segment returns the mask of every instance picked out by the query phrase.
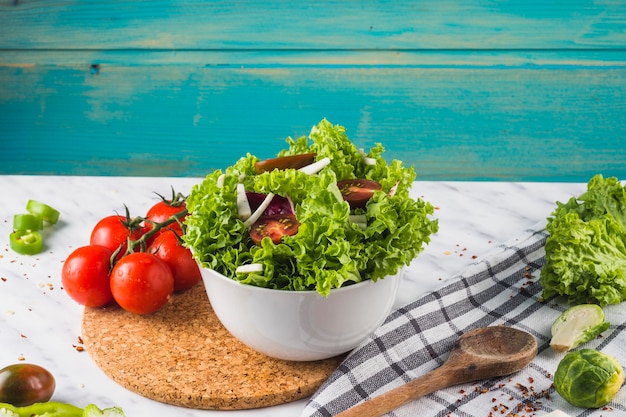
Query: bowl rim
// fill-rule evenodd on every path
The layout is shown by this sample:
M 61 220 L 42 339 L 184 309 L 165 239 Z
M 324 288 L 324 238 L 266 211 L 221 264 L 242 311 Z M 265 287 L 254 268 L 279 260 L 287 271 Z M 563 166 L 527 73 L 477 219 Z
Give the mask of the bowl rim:
M 226 276 L 210 268 L 204 267 L 199 263 L 200 270 L 212 271 L 217 277 L 217 278 L 228 283 L 228 285 L 238 285 L 242 287 L 248 288 L 252 291 L 265 292 L 271 292 L 277 294 L 311 295 L 316 294 L 322 296 L 316 289 L 306 290 L 287 290 L 263 287 L 245 283 Z M 332 293 L 337 293 L 350 291 L 364 286 L 376 284 L 379 280 L 392 279 L 398 279 L 403 269 L 401 266 L 395 274 L 379 278 L 375 282 L 372 278 L 353 283 L 345 287 L 334 288 L 329 291 Z M 206 275 L 202 274 L 203 281 Z

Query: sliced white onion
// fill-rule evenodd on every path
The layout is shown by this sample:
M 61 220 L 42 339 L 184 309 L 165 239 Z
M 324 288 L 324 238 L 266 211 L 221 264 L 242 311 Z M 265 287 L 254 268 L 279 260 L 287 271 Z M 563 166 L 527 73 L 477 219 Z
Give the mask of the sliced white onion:
M 360 147 L 359 152 L 362 156 L 362 159 L 365 165 L 373 166 L 376 165 L 376 159 L 374 158 L 368 157 L 362 147 L 361 149 Z
M 242 183 L 238 183 L 236 188 L 237 192 L 237 202 L 238 214 L 240 218 L 244 221 L 248 219 L 252 215 L 251 209 L 246 193 L 244 185 Z
M 367 220 L 366 215 L 362 214 L 360 215 L 350 215 L 349 218 L 350 222 L 357 225 L 358 226 L 364 231 L 367 227 Z
M 330 164 L 331 160 L 327 157 L 326 157 L 309 165 L 303 167 L 299 169 L 301 171 L 307 174 L 312 175 L 316 174 L 320 171 L 325 167 Z
M 238 273 L 249 273 L 262 272 L 264 268 L 263 264 L 259 263 L 255 263 L 251 264 L 248 264 L 237 267 L 235 272 Z
M 225 174 L 222 174 L 218 177 L 217 182 L 217 186 L 220 188 L 222 188 L 224 184 L 225 176 Z
M 396 193 L 399 182 L 398 180 L 391 188 L 388 193 L 389 197 L 393 197 L 395 194 Z
M 367 224 L 365 223 L 356 222 L 353 224 L 355 224 L 362 230 L 366 230 L 367 228 Z
M 367 219 L 365 214 L 360 214 L 356 215 L 349 215 L 349 218 L 351 222 L 356 223 L 367 223 Z
M 251 227 L 261 216 L 263 212 L 267 209 L 275 195 L 275 194 L 270 192 L 265 198 L 258 208 L 253 212 L 249 218 L 244 221 L 244 225 L 247 227 Z

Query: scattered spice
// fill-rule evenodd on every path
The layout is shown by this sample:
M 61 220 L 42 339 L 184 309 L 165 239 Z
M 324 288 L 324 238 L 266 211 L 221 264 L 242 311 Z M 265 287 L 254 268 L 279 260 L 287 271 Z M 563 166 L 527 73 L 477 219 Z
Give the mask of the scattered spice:
M 554 388 L 551 384 L 549 389 L 539 391 L 535 391 L 534 387 L 535 379 L 532 377 L 528 377 L 529 386 L 519 382 L 514 383 L 515 388 L 520 391 L 523 398 L 519 403 L 515 404 L 515 396 L 511 395 L 503 402 L 499 402 L 497 397 L 491 397 L 491 403 L 493 404 L 490 408 L 487 417 L 538 417 L 538 414 L 542 409 L 543 404 L 542 399 L 550 400 L 550 390 Z M 490 390 L 476 385 L 475 391 L 484 394 Z M 505 388 L 507 383 L 501 383 L 491 389 L 493 390 Z M 507 381 L 513 383 L 512 378 Z M 506 394 L 502 393 L 499 395 L 503 396 Z
M 81 352 L 85 351 L 83 344 L 84 343 L 82 337 L 79 335 L 77 338 L 77 343 L 79 344 L 73 344 L 72 346 L 77 352 Z

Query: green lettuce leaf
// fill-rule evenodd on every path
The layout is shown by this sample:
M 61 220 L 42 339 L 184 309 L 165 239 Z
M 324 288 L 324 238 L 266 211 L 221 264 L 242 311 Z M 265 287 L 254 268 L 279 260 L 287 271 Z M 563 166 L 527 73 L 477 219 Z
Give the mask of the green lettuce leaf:
M 548 220 L 547 229 L 549 235 L 546 241 L 546 261 L 540 275 L 544 298 L 560 295 L 565 297 L 572 304 L 595 303 L 603 306 L 609 304 L 618 304 L 626 299 L 626 191 L 616 178 L 604 178 L 600 175 L 596 175 L 589 181 L 587 190 L 577 198 L 573 197 L 566 203 L 557 203 L 557 207 Z
M 434 211 L 432 205 L 419 199 L 413 199 L 408 195 L 416 174 L 413 168 L 404 167 L 400 161 L 385 162 L 382 145 L 378 144 L 367 153 L 358 150 L 346 135 L 344 127 L 334 125 L 323 119 L 319 124 L 313 127 L 309 138 L 287 139 L 288 148 L 278 152 L 279 156 L 315 152 L 317 160 L 328 157 L 332 162 L 315 175 L 310 175 L 294 169 L 278 170 L 256 174 L 253 166 L 259 159 L 249 153 L 223 172 L 218 170 L 210 174 L 199 184 L 194 185 L 187 200 L 188 215 L 186 221 L 185 243 L 204 266 L 247 284 L 283 290 L 315 290 L 326 296 L 332 289 L 369 279 L 374 280 L 396 274 L 401 267 L 409 264 L 423 249 L 438 228 L 437 220 L 430 218 Z M 297 235 L 284 237 L 279 245 L 265 238 L 259 247 L 253 243 L 243 222 L 238 216 L 236 201 L 236 186 L 242 181 L 247 191 L 261 193 L 272 193 L 290 198 L 294 204 L 296 217 L 300 223 Z M 363 178 L 373 179 L 381 183 L 383 190 L 377 191 L 364 209 L 358 209 L 358 213 L 366 216 L 368 225 L 364 230 L 350 221 L 350 206 L 344 201 L 337 186 L 338 179 Z M 262 272 L 236 273 L 237 266 L 260 262 L 264 267 Z M 364 156 L 368 156 L 370 163 L 366 163 Z

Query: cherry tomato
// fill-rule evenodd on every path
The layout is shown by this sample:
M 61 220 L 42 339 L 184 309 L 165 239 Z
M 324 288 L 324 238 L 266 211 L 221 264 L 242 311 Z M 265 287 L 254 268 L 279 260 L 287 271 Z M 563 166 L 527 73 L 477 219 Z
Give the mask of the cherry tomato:
M 110 285 L 113 297 L 120 306 L 127 311 L 138 314 L 149 314 L 158 310 L 167 303 L 174 289 L 174 278 L 171 270 L 166 263 L 153 254 L 145 252 L 136 252 L 125 256 L 116 263 L 111 273 Z
M 148 253 L 152 253 L 165 262 L 170 268 L 172 272 L 174 281 L 174 291 L 178 292 L 186 290 L 192 287 L 201 280 L 201 275 L 199 267 L 192 255 L 190 250 L 180 244 L 180 239 L 174 231 L 166 231 L 159 234 L 148 249 Z
M 90 245 L 99 245 L 107 247 L 114 251 L 121 247 L 121 249 L 116 259 L 120 259 L 125 253 L 127 249 L 127 243 L 128 239 L 135 240 L 139 239 L 146 230 L 139 224 L 129 225 L 127 217 L 119 215 L 111 215 L 100 220 L 95 226 L 91 233 L 90 240 Z
M 276 169 L 282 170 L 285 169 L 298 169 L 311 164 L 314 162 L 316 154 L 314 153 L 309 153 L 305 154 L 301 154 L 297 155 L 285 156 L 259 161 L 255 164 L 255 170 L 258 174 Z
M 337 185 L 345 201 L 347 201 L 352 209 L 357 208 L 364 208 L 366 204 L 373 195 L 375 191 L 383 189 L 382 188 L 381 184 L 373 180 L 363 179 L 348 179 L 344 180 L 338 181 Z
M 63 265 L 61 275 L 63 287 L 69 296 L 74 300 L 80 304 L 89 307 L 99 307 L 108 304 L 113 298 L 110 288 L 110 280 L 111 258 L 114 252 L 109 248 L 98 245 L 82 246 L 75 250 L 68 256 Z
M 263 216 L 253 224 L 250 230 L 250 236 L 255 243 L 259 245 L 264 237 L 270 237 L 274 244 L 279 244 L 284 236 L 292 236 L 296 234 L 300 224 L 294 215 L 290 214 L 280 214 L 278 215 Z
M 0 403 L 7 403 L 19 407 L 27 406 L 39 402 L 44 402 L 49 401 L 53 394 L 56 386 L 55 380 L 52 374 L 44 368 L 33 364 L 22 363 L 10 365 L 0 370 Z
M 146 231 L 151 230 L 153 226 L 150 222 L 161 223 L 167 220 L 174 215 L 186 210 L 186 204 L 184 201 L 170 200 L 162 200 L 151 207 L 148 211 L 145 217 L 146 221 L 145 226 Z M 182 235 L 182 229 L 180 223 L 174 222 L 167 226 L 167 228 L 175 231 Z M 180 217 L 181 222 L 184 220 L 185 216 Z

